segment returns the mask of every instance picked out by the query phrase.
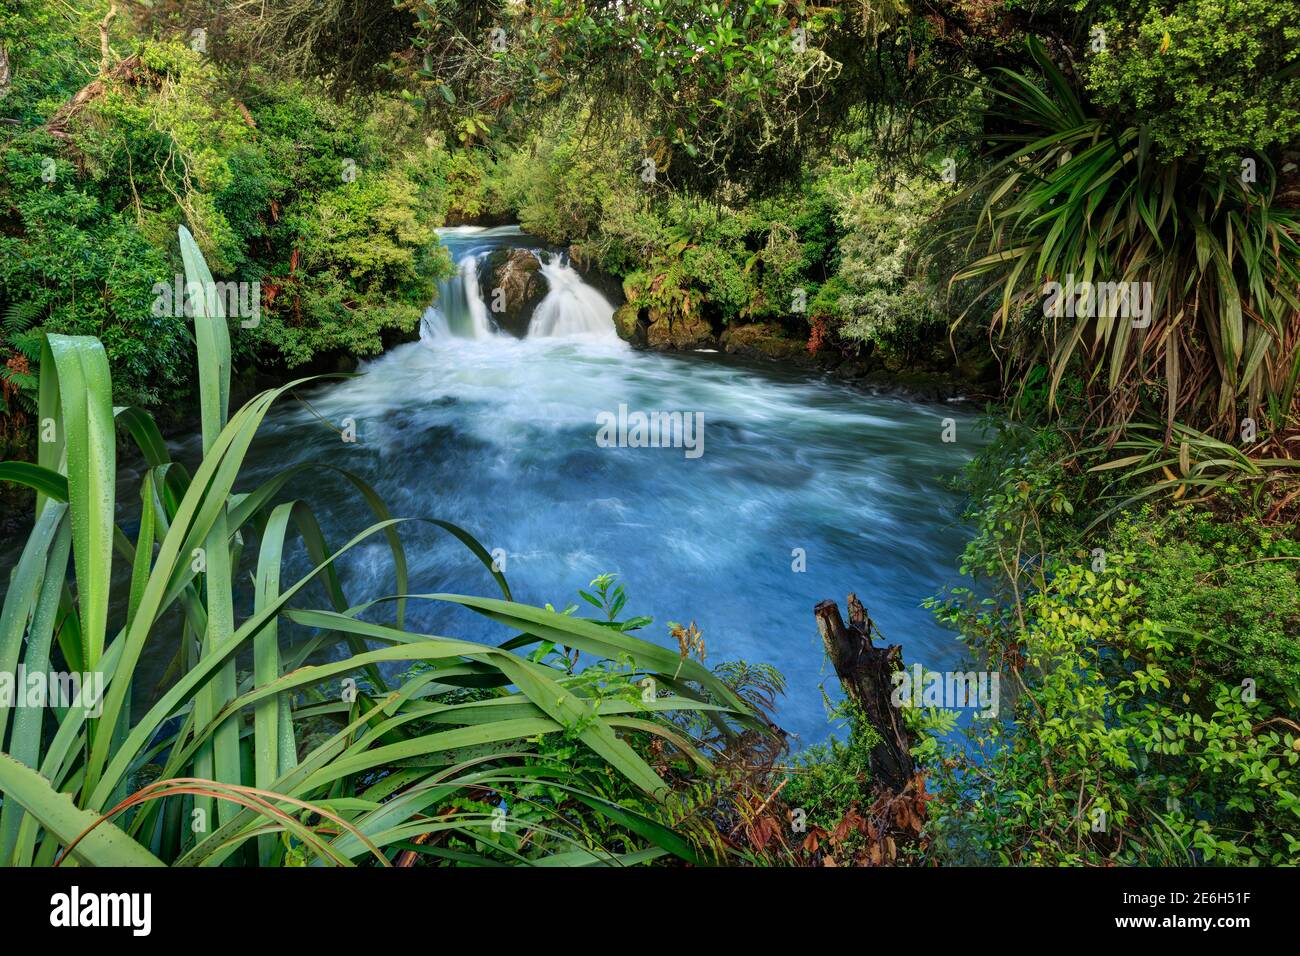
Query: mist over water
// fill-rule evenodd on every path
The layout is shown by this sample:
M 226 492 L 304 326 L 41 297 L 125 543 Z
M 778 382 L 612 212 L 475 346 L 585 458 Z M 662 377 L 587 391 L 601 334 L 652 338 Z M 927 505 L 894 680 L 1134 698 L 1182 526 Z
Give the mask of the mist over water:
M 297 461 L 321 461 L 354 470 L 372 483 L 395 516 L 434 516 L 466 527 L 489 549 L 505 549 L 507 575 L 517 600 L 596 612 L 576 596 L 598 572 L 617 571 L 630 597 L 623 614 L 655 617 L 639 636 L 675 647 L 666 623 L 696 621 L 706 639 L 709 663 L 738 658 L 775 664 L 789 680 L 778 721 L 807 744 L 828 735 L 822 688 L 836 700 L 840 689 L 820 644 L 811 610 L 816 601 L 857 592 L 889 641 L 903 643 L 906 661 L 946 670 L 961 658 L 959 644 L 919 604 L 956 578 L 956 562 L 967 533 L 959 523 L 960 500 L 943 485 L 977 449 L 972 417 L 953 405 L 926 405 L 885 397 L 716 354 L 670 355 L 633 351 L 613 333 L 610 305 L 559 257 L 541 253 L 549 290 L 523 339 L 497 332 L 473 278 L 484 253 L 496 244 L 527 245 L 518 230 L 444 230 L 444 241 L 461 267 L 425 320 L 422 340 L 397 347 L 362 369 L 364 375 L 302 393 L 311 406 L 288 399 L 272 412 L 254 446 L 241 490 Z M 487 572 L 458 542 L 427 524 L 403 525 L 413 592 L 447 591 L 499 596 Z M 633 411 L 704 413 L 704 455 L 689 459 L 682 448 L 598 447 L 598 415 L 617 412 L 621 403 Z M 314 477 L 288 489 L 311 502 L 334 548 L 373 521 L 367 507 L 341 480 Z M 358 602 L 394 592 L 388 547 L 380 536 L 352 551 L 340 569 L 349 601 Z M 408 611 L 408 626 L 430 633 L 499 642 L 512 635 L 475 614 L 417 601 Z M 359 440 L 348 445 L 317 414 L 335 425 L 352 418 Z M 957 444 L 941 443 L 942 418 L 957 418 Z M 793 572 L 794 549 L 804 549 L 806 572 Z

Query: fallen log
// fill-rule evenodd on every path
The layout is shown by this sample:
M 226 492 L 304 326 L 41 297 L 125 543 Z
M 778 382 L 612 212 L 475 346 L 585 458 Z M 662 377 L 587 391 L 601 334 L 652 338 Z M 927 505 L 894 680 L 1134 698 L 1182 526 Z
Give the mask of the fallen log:
M 911 753 L 911 736 L 905 725 L 900 711 L 891 701 L 894 686 L 892 674 L 902 667 L 901 647 L 897 645 L 876 647 L 872 642 L 873 631 L 879 634 L 861 602 L 851 592 L 847 600 L 849 623 L 845 625 L 836 601 L 824 600 L 815 605 L 814 612 L 826 652 L 847 695 L 860 709 L 881 738 L 869 755 L 873 781 L 889 795 L 900 795 L 915 777 L 915 763 Z

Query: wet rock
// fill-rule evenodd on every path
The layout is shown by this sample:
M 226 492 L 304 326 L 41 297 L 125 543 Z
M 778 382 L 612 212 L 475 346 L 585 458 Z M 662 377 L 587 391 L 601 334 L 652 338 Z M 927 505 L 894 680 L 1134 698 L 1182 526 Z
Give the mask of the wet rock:
M 483 293 L 492 317 L 500 327 L 518 336 L 525 335 L 534 311 L 547 292 L 547 283 L 541 272 L 540 262 L 529 249 L 499 249 L 488 258 Z
M 643 319 L 640 308 L 635 303 L 626 303 L 615 311 L 613 319 L 617 332 L 622 339 L 638 347 L 645 347 L 647 343 L 647 334 L 648 322 Z
M 805 343 L 788 337 L 780 327 L 771 323 L 752 323 L 730 327 L 722 336 L 721 344 L 727 353 L 790 362 L 802 362 L 808 355 Z
M 868 377 L 869 371 L 865 364 L 858 361 L 843 361 L 833 369 L 832 374 L 837 378 L 846 381 L 857 381 Z
M 623 280 L 599 267 L 596 263 L 582 255 L 582 250 L 572 244 L 568 249 L 569 261 L 582 277 L 584 281 L 602 294 L 611 304 L 618 306 L 627 301 Z
M 670 317 L 652 307 L 649 311 L 650 324 L 646 331 L 646 340 L 649 347 L 654 349 L 686 351 L 703 348 L 713 348 L 716 342 L 712 328 L 708 322 L 697 315 L 681 315 Z
M 860 380 L 858 384 L 884 392 L 904 395 L 917 401 L 936 402 L 945 401 L 960 394 L 961 390 L 960 386 L 947 376 L 937 373 L 912 370 L 901 373 L 894 373 L 884 367 L 873 371 Z

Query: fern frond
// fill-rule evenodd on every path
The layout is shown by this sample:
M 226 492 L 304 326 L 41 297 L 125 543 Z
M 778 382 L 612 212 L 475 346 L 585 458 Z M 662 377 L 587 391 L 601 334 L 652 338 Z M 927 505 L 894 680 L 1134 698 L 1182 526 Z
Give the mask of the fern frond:
M 26 331 L 31 328 L 36 321 L 42 310 L 42 305 L 35 300 L 11 301 L 6 310 L 1 324 L 6 338 Z

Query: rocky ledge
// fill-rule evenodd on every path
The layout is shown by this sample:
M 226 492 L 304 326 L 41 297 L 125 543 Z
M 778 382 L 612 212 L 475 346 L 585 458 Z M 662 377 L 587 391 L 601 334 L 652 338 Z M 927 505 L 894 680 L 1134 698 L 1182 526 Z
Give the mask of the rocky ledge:
M 900 394 L 922 401 L 944 401 L 995 393 L 997 370 L 989 365 L 966 361 L 951 363 L 949 368 L 910 369 L 865 350 L 860 355 L 848 355 L 829 347 L 810 353 L 807 343 L 791 337 L 779 324 L 761 322 L 730 326 L 718 334 L 702 316 L 669 317 L 658 310 L 629 302 L 618 309 L 613 317 L 619 335 L 635 347 L 659 351 L 685 351 L 718 350 L 738 356 L 821 373 L 874 392 Z

